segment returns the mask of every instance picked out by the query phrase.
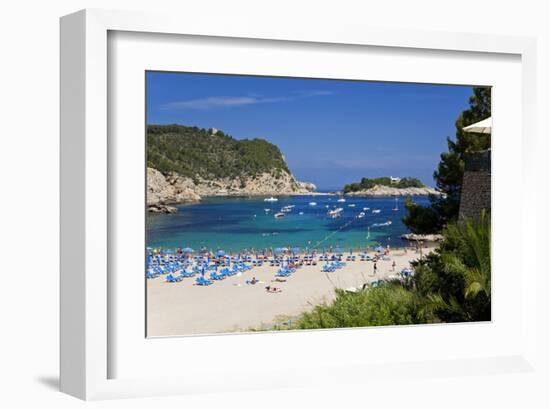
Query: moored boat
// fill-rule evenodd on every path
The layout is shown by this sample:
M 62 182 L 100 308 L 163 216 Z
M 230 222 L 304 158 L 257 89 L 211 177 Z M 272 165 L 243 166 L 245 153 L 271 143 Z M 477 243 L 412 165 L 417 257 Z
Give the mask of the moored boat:
M 337 209 L 329 210 L 327 213 L 328 216 L 332 218 L 340 217 L 342 212 L 343 212 L 343 208 L 335 208 Z

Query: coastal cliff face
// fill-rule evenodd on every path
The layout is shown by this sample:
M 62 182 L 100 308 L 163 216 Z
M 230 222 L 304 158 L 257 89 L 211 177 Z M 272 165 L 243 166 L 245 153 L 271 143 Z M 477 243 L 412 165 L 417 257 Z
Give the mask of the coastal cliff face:
M 147 168 L 147 207 L 150 212 L 161 213 L 172 213 L 177 210 L 173 207 L 168 205 L 173 204 L 199 201 L 200 197 L 195 190 L 195 186 L 192 180 L 188 178 L 180 177 L 174 174 L 166 176 L 157 170 L 152 168 Z
M 289 173 L 283 172 L 276 177 L 268 173 L 263 173 L 259 175 L 240 178 L 229 178 L 214 180 L 206 180 L 197 178 L 196 183 L 191 178 L 179 175 L 173 171 L 165 175 L 153 168 L 147 168 L 147 204 L 149 211 L 159 213 L 170 213 L 175 211 L 171 204 L 190 203 L 200 201 L 202 197 L 215 196 L 263 196 L 308 194 L 315 190 L 315 185 L 305 182 L 299 182 Z
M 351 196 L 369 196 L 373 197 L 392 196 L 418 196 L 439 195 L 440 193 L 434 189 L 429 187 L 414 187 L 400 188 L 388 186 L 377 185 L 369 189 L 346 193 L 346 195 Z
M 205 180 L 199 179 L 196 188 L 196 192 L 202 196 L 261 196 L 305 194 L 315 191 L 315 185 L 308 183 L 297 181 L 292 174 L 283 171 L 276 176 L 270 173 L 265 172 L 254 176 L 243 176 L 235 178 L 226 178 L 214 180 Z

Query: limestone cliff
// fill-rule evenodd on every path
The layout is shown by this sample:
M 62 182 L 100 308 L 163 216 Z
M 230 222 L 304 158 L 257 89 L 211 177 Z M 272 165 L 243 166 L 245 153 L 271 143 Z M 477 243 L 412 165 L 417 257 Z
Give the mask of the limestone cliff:
M 191 179 L 170 175 L 166 176 L 157 170 L 152 168 L 147 168 L 147 207 L 150 212 L 161 213 L 173 213 L 175 208 L 167 205 L 188 202 L 195 202 L 200 200 L 200 196 L 195 192 L 196 187 Z
M 198 178 L 194 181 L 190 178 L 171 172 L 165 175 L 153 168 L 147 168 L 147 204 L 149 211 L 159 213 L 174 213 L 174 208 L 167 205 L 194 202 L 200 201 L 201 197 L 214 196 L 266 196 L 307 194 L 315 190 L 315 185 L 310 183 L 297 181 L 293 175 L 284 171 L 276 176 L 269 173 L 264 173 L 254 176 L 208 180 Z

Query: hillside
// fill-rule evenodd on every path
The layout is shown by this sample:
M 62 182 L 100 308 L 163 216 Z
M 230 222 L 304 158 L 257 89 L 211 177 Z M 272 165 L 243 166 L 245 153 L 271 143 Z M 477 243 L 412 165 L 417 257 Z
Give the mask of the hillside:
M 150 211 L 162 212 L 175 210 L 164 205 L 197 201 L 206 196 L 255 196 L 305 194 L 315 190 L 315 186 L 309 183 L 297 181 L 289 169 L 281 152 L 278 147 L 262 139 L 238 140 L 217 130 L 177 125 L 149 125 L 147 131 L 147 202 Z
M 262 139 L 238 140 L 220 131 L 216 131 L 179 125 L 149 125 L 147 131 L 147 155 L 148 167 L 156 169 L 165 174 L 172 172 L 195 179 L 200 178 L 207 180 L 253 176 L 265 173 L 270 173 L 275 177 L 280 177 L 283 172 L 290 173 L 285 161 L 278 147 Z

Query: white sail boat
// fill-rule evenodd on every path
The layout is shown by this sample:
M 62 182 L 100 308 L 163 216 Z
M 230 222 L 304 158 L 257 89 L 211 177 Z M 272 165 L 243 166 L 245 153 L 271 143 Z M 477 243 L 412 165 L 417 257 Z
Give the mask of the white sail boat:
M 398 211 L 398 199 L 396 196 L 395 201 L 395 207 L 391 210 L 395 211 Z

